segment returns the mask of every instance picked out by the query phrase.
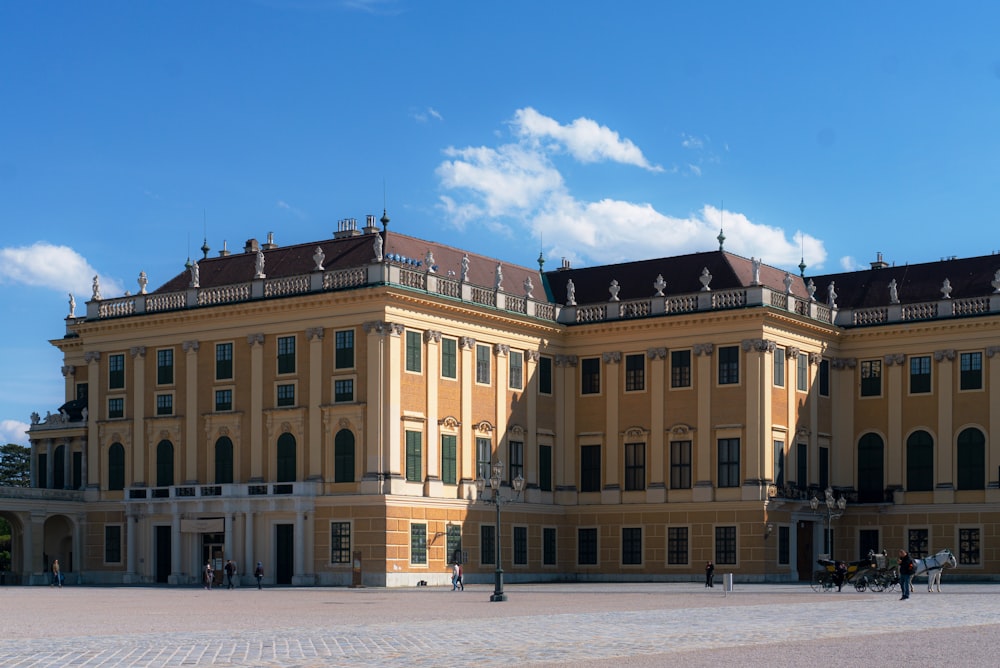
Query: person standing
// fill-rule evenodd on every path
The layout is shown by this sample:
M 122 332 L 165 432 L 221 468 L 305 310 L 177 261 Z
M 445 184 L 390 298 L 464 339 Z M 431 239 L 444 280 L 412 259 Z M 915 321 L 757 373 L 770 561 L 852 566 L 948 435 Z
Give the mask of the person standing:
M 52 581 L 50 586 L 56 586 L 61 588 L 62 584 L 62 576 L 58 559 L 54 559 L 52 566 Z
M 228 589 L 233 589 L 233 579 L 235 575 L 236 569 L 234 562 L 230 559 L 225 563 L 224 570 L 227 582 Z
M 258 591 L 262 589 L 262 580 L 264 573 L 262 562 L 258 561 L 255 568 L 254 572 L 254 576 L 256 579 L 258 587 Z
M 211 561 L 207 561 L 203 570 L 204 588 L 211 591 L 214 574 L 212 567 Z
M 915 563 L 906 550 L 900 549 L 898 553 L 899 557 L 898 564 L 902 595 L 900 600 L 907 600 L 910 596 L 912 579 L 915 569 Z
M 714 585 L 713 576 L 714 578 L 714 570 L 715 568 L 713 563 L 710 559 L 706 564 L 705 571 L 705 587 L 713 587 Z
M 834 577 L 838 592 L 842 591 L 842 587 L 847 578 L 848 568 L 846 563 L 842 561 L 838 561 L 836 565 Z

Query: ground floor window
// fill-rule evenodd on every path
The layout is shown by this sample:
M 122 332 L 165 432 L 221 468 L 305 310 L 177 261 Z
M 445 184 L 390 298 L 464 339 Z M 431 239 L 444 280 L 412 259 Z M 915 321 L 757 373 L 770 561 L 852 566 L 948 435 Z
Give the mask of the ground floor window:
M 597 556 L 597 528 L 582 528 L 578 530 L 578 556 L 577 563 L 580 565 L 595 565 L 598 563 Z
M 104 550 L 104 563 L 121 563 L 121 537 L 122 529 L 121 525 L 105 525 Z
M 778 564 L 786 565 L 790 563 L 790 528 L 787 526 L 778 526 Z
M 410 563 L 414 565 L 427 565 L 427 525 L 422 524 L 411 524 L 411 538 Z
M 495 527 L 492 525 L 482 525 L 480 532 L 481 543 L 480 548 L 480 563 L 487 565 L 495 564 Z
M 979 528 L 959 528 L 959 549 L 958 562 L 962 565 L 981 565 L 980 539 L 981 536 Z
M 688 527 L 668 527 L 668 548 L 667 552 L 668 564 L 675 565 L 683 565 L 689 563 L 688 554 Z
M 637 527 L 626 527 L 622 529 L 622 561 L 623 565 L 642 565 L 642 529 Z
M 556 529 L 551 527 L 543 528 L 543 565 L 556 565 Z
M 516 565 L 527 565 L 528 561 L 527 553 L 528 543 L 528 536 L 527 527 L 521 526 L 516 526 L 513 530 L 513 563 Z
M 715 529 L 715 557 L 716 564 L 730 564 L 735 565 L 737 562 L 737 535 L 735 526 L 722 526 Z
M 342 564 L 351 563 L 351 526 L 349 522 L 331 522 L 331 555 L 330 562 L 336 564 Z

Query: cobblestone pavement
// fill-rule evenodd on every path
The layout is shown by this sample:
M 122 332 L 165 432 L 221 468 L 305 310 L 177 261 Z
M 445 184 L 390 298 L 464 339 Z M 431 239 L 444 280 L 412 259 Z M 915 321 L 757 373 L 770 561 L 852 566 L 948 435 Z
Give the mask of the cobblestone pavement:
M 825 666 L 856 665 L 859 657 L 879 664 L 897 657 L 880 650 L 874 657 L 862 648 L 892 642 L 900 646 L 899 632 L 926 632 L 954 665 L 975 665 L 976 638 L 990 638 L 982 644 L 982 665 L 995 662 L 989 651 L 1000 636 L 1000 586 L 987 584 L 946 584 L 942 593 L 929 594 L 918 586 L 912 599 L 900 602 L 898 593 L 815 593 L 806 585 L 739 585 L 730 593 L 692 583 L 569 584 L 507 585 L 508 602 L 489 603 L 492 586 L 476 585 L 461 593 L 438 587 L 401 590 L 325 588 L 214 591 L 145 587 L 9 587 L 0 589 L 0 666 L 39 667 L 89 666 L 138 667 L 181 666 L 361 666 L 540 665 L 661 665 L 667 660 L 684 660 L 686 665 L 746 665 L 751 657 L 775 665 L 796 665 L 774 660 L 797 653 Z M 850 647 L 861 656 L 847 661 L 849 653 L 838 655 L 837 647 Z M 823 657 L 810 657 L 811 648 L 825 648 Z M 952 651 L 946 647 L 949 637 L 962 646 Z

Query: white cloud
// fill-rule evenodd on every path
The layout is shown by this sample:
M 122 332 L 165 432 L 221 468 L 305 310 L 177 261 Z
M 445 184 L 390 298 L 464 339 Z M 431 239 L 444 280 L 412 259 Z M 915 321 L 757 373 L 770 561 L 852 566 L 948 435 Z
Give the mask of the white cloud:
M 682 147 L 690 149 L 699 149 L 703 147 L 704 143 L 702 139 L 698 137 L 682 133 L 681 136 L 682 140 L 681 143 Z
M 308 214 L 280 199 L 275 205 L 279 208 L 288 211 L 296 217 L 302 220 L 308 219 Z
M 844 256 L 840 258 L 839 263 L 841 267 L 844 271 L 855 271 L 866 268 L 860 264 L 851 256 Z
M 688 167 L 691 173 L 695 175 L 700 177 L 702 174 L 702 170 L 700 166 L 692 164 L 689 164 Z
M 92 294 L 92 282 L 95 275 L 99 276 L 102 296 L 106 298 L 122 294 L 124 289 L 117 280 L 102 275 L 89 264 L 84 257 L 70 247 L 53 245 L 43 241 L 24 247 L 0 248 L 0 282 L 7 282 L 34 287 L 39 287 L 82 295 L 89 299 Z
M 411 112 L 411 114 L 414 119 L 419 122 L 424 123 L 428 122 L 432 118 L 440 122 L 444 122 L 443 115 L 432 107 L 428 107 L 424 110 Z
M 25 432 L 29 429 L 29 424 L 11 419 L 0 420 L 0 444 L 14 443 L 25 446 L 29 446 L 29 440 Z

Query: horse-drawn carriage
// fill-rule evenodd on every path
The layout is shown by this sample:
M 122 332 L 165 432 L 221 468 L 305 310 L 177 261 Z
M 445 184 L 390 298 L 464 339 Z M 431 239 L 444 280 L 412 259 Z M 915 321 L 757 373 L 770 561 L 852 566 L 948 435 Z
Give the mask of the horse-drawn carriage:
M 846 584 L 852 584 L 858 589 L 858 576 L 870 570 L 873 562 L 869 559 L 864 559 L 847 563 L 845 569 L 838 572 L 837 565 L 839 561 L 821 558 L 816 561 L 823 568 L 815 571 L 811 585 L 815 591 L 830 591 L 834 588 L 839 588 Z M 863 587 L 857 591 L 864 591 Z
M 846 571 L 838 572 L 837 561 L 828 559 L 816 560 L 822 569 L 815 571 L 811 587 L 817 591 L 828 591 L 846 584 L 852 584 L 858 593 L 870 590 L 876 592 L 893 591 L 899 583 L 898 560 L 889 558 L 884 549 L 882 553 L 870 551 L 867 558 L 846 564 Z M 943 567 L 956 567 L 957 562 L 953 554 L 948 548 L 932 556 L 914 560 L 915 568 L 914 576 L 923 575 L 928 576 L 928 592 L 935 586 L 940 592 L 940 579 Z

